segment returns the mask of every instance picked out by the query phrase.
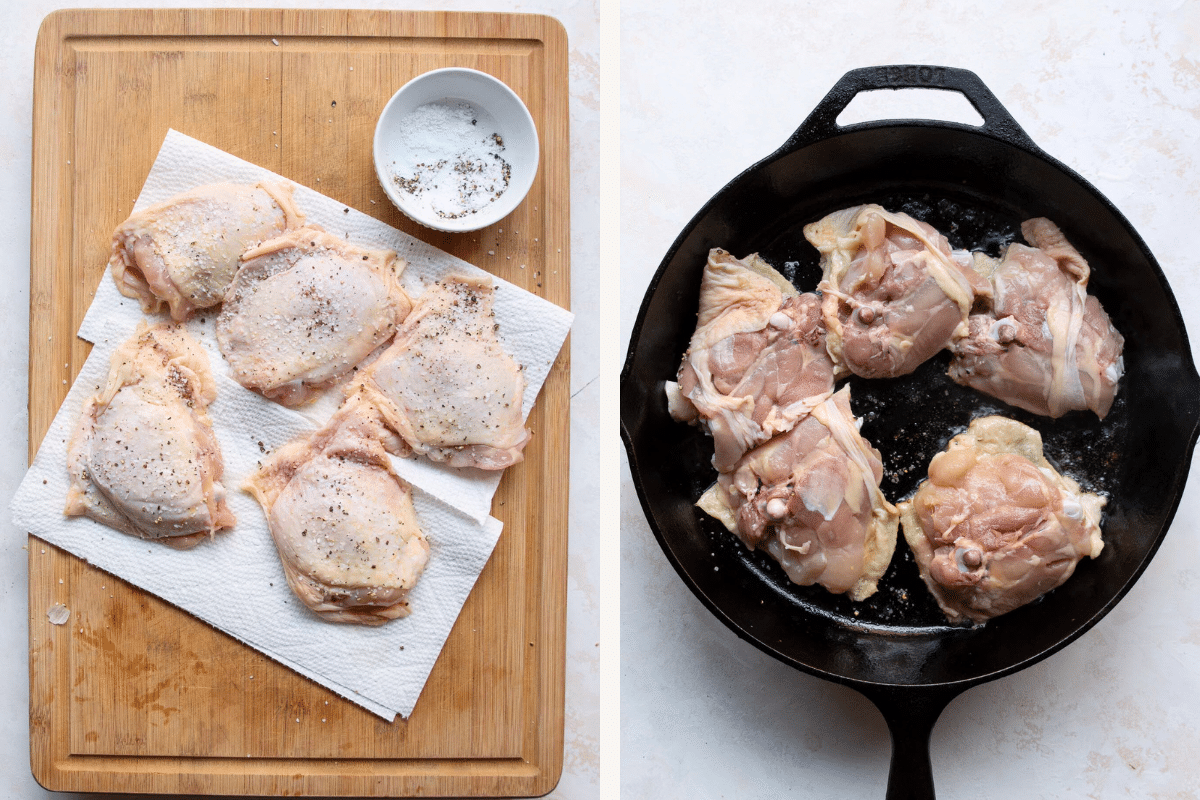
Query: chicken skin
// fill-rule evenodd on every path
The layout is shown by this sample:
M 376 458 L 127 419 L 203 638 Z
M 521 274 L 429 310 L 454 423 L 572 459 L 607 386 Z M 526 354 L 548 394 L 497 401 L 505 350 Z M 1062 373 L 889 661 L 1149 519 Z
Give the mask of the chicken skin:
M 123 295 L 139 300 L 145 313 L 156 313 L 168 306 L 173 320 L 184 321 L 196 310 L 220 305 L 238 267 L 240 257 L 247 248 L 304 224 L 304 215 L 293 205 L 291 185 L 262 182 L 252 185 L 225 183 L 200 186 L 133 214 L 115 229 L 109 265 L 116 284 Z
M 366 250 L 315 228 L 301 228 L 267 241 L 245 253 L 216 323 L 217 341 L 238 383 L 286 406 L 301 406 L 347 373 L 391 337 L 412 306 L 398 282 L 398 273 L 405 266 L 392 251 Z
M 895 547 L 898 524 L 897 510 L 884 498 L 879 488 L 883 467 L 880 455 L 859 433 L 849 405 L 848 386 L 815 407 L 789 431 L 746 453 L 732 471 L 719 474 L 718 480 L 696 504 L 738 536 L 748 548 L 762 548 L 781 565 L 790 580 L 799 585 L 820 584 L 833 593 L 846 593 L 856 602 L 873 595 L 890 562 Z
M 358 395 L 379 409 L 386 424 L 400 436 L 398 456 L 418 455 L 456 467 L 500 470 L 520 461 L 531 433 L 523 425 L 522 403 L 525 381 L 521 368 L 500 344 L 493 312 L 494 286 L 488 277 L 450 276 L 428 287 L 401 326 L 392 344 L 348 386 L 348 395 Z
M 383 442 L 391 436 L 373 407 L 353 400 L 343 405 L 322 430 L 278 449 L 248 480 L 246 486 L 262 506 L 290 588 L 305 605 L 328 621 L 378 626 L 410 613 L 408 595 L 421 576 L 429 557 L 429 545 L 421 530 L 408 485 L 391 468 Z
M 864 378 L 889 378 L 907 374 L 967 332 L 967 319 L 976 295 L 990 293 L 989 284 L 970 269 L 971 254 L 952 250 L 945 237 L 930 226 L 902 213 L 892 213 L 873 203 L 836 212 L 804 227 L 805 238 L 821 252 L 823 275 L 818 287 L 823 297 L 822 310 L 826 327 L 828 351 L 836 364 Z
M 106 384 L 100 393 L 86 401 L 68 451 L 68 470 L 72 479 L 64 512 L 69 516 L 85 515 L 126 534 L 157 540 L 181 549 L 192 547 L 219 530 L 234 526 L 235 518 L 227 506 L 221 478 L 224 465 L 206 410 L 217 394 L 204 349 L 179 326 L 162 324 L 149 328 L 142 324 L 134 335 L 114 351 Z
M 1021 231 L 1030 246 L 1013 242 L 1000 260 L 981 258 L 975 263 L 993 287 L 992 300 L 985 312 L 970 315 L 968 336 L 954 344 L 949 374 L 953 380 L 1033 413 L 1058 418 L 1069 411 L 1089 409 L 1103 420 L 1113 403 L 1123 371 L 1123 340 L 1096 298 L 1086 293 L 1091 268 L 1054 223 L 1042 217 L 1023 222 Z
M 705 424 L 714 439 L 713 465 L 720 471 L 730 471 L 748 450 L 791 427 L 834 392 L 835 368 L 827 352 L 819 298 L 813 293 L 800 294 L 786 279 L 755 254 L 739 260 L 722 249 L 711 250 L 702 278 L 698 323 L 678 373 L 678 382 L 666 383 L 669 408 L 674 419 Z
M 1069 579 L 1082 557 L 1097 558 L 1103 547 L 1099 522 L 1105 499 L 1081 490 L 1076 482 L 1057 473 L 1043 455 L 1041 437 L 1035 430 L 1013 420 L 992 416 L 974 420 L 966 432 L 953 438 L 947 449 L 932 458 L 927 477 L 911 500 L 900 504 L 904 534 L 914 554 L 922 577 L 950 622 L 981 623 L 1031 602 Z

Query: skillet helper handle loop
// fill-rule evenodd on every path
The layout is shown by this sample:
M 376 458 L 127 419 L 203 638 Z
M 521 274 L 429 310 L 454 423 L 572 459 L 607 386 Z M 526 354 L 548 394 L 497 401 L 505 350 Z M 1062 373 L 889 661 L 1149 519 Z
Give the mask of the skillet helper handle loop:
M 884 687 L 863 692 L 883 714 L 888 726 L 892 743 L 892 751 L 886 796 L 886 800 L 935 800 L 935 794 L 930 751 L 930 741 L 933 728 L 941 712 L 959 692 L 911 686 L 898 688 Z
M 859 92 L 883 89 L 918 88 L 957 91 L 967 99 L 985 121 L 978 128 L 981 132 L 1028 150 L 1040 151 L 1007 110 L 974 72 L 960 68 L 926 65 L 890 65 L 855 69 L 844 74 L 780 150 L 781 154 L 831 137 L 841 132 L 854 129 L 859 125 L 839 126 L 835 120 Z

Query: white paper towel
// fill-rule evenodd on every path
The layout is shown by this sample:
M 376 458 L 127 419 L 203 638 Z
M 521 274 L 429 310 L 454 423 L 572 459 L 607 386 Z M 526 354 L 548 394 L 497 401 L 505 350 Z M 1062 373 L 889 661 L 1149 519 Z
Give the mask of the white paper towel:
M 209 410 L 225 462 L 224 480 L 238 525 L 188 552 L 122 534 L 86 518 L 66 518 L 62 512 L 68 485 L 65 452 L 83 402 L 104 384 L 112 352 L 145 318 L 137 303 L 120 295 L 106 273 L 79 333 L 95 345 L 51 426 L 11 505 L 15 525 L 176 605 L 385 719 L 409 715 L 467 596 L 499 540 L 502 524 L 487 515 L 500 475 L 453 469 L 421 459 L 392 459 L 398 473 L 415 486 L 413 504 L 432 547 L 428 566 L 411 594 L 412 615 L 377 628 L 326 623 L 308 610 L 290 591 L 259 505 L 239 487 L 268 452 L 321 425 L 341 400 L 338 388 L 301 412 L 268 401 L 235 383 L 216 345 L 213 314 L 200 314 L 187 326 L 206 347 L 218 384 L 218 397 Z M 524 406 L 526 416 L 566 336 L 572 317 L 567 311 L 496 278 L 495 310 L 503 345 L 524 368 L 528 383 Z M 294 199 L 310 220 L 363 246 L 394 249 L 410 263 L 401 281 L 415 297 L 425 284 L 453 272 L 482 271 L 309 189 L 297 186 Z M 253 181 L 278 176 L 171 130 L 134 208 L 140 208 L 197 185 L 224 180 Z

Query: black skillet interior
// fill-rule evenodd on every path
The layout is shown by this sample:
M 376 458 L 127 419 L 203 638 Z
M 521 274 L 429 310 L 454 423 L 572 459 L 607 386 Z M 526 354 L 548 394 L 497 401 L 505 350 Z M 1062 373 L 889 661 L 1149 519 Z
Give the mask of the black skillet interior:
M 1182 494 L 1195 440 L 1200 390 L 1182 319 L 1166 280 L 1143 242 L 1122 215 L 1083 179 L 1036 148 L 972 72 L 928 67 L 892 67 L 849 72 L 782 149 L 733 180 L 698 213 L 667 254 L 644 299 L 621 378 L 622 429 L 631 468 L 649 524 L 678 572 L 706 606 L 743 638 L 799 669 L 860 688 L 939 687 L 953 692 L 1029 665 L 1073 640 L 1106 613 L 1131 586 L 1159 545 Z M 997 254 L 1019 235 L 1020 221 L 1042 215 L 1056 222 L 1093 267 L 1089 290 L 1098 297 L 1125 338 L 1125 373 L 1116 403 L 1105 420 L 1076 411 L 1056 421 L 1029 414 L 950 382 L 945 352 L 909 376 L 885 381 L 851 380 L 852 408 L 864 420 L 862 432 L 884 455 L 884 493 L 895 502 L 914 492 L 931 457 L 975 417 L 1000 412 L 1040 430 L 1048 457 L 1089 489 L 1107 494 L 1102 555 L 1081 563 L 1072 579 L 1037 602 L 973 629 L 949 627 L 924 587 L 903 537 L 877 595 L 858 605 L 818 587 L 795 587 L 769 558 L 749 551 L 692 504 L 714 478 L 711 440 L 696 429 L 670 420 L 662 386 L 673 379 L 695 324 L 701 273 L 709 248 L 721 247 L 741 256 L 757 251 L 804 291 L 816 288 L 819 256 L 802 235 L 802 226 L 833 211 L 866 201 L 904 211 L 935 226 L 955 246 Z M 836 115 L 858 90 L 920 85 L 961 90 L 984 116 L 984 126 L 909 121 L 836 127 Z

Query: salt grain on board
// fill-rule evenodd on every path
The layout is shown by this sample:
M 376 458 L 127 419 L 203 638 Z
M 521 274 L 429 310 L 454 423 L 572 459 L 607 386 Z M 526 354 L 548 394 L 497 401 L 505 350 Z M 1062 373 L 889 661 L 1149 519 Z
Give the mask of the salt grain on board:
M 70 616 L 70 610 L 62 604 L 56 604 L 47 610 L 47 616 L 50 622 L 55 625 L 62 625 L 66 623 Z

